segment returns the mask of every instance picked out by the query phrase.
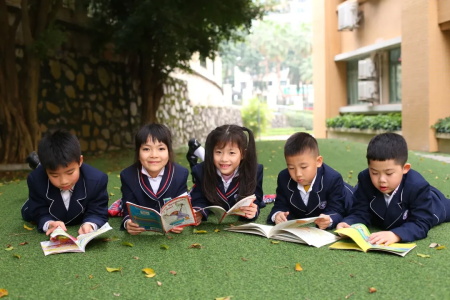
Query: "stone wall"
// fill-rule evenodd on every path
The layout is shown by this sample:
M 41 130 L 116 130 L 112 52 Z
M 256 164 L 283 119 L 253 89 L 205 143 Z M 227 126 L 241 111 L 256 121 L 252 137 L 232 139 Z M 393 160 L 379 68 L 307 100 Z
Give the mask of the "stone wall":
M 83 153 L 90 154 L 133 146 L 135 132 L 139 129 L 141 100 L 137 91 L 138 83 L 132 82 L 124 64 L 80 55 L 67 51 L 42 63 L 41 74 L 41 86 L 39 102 L 39 120 L 44 134 L 48 129 L 61 127 L 67 129 L 76 134 L 80 141 Z M 158 110 L 157 115 L 159 122 L 167 125 L 172 130 L 174 147 L 185 146 L 190 138 L 195 137 L 201 141 L 205 140 L 208 133 L 216 127 L 223 124 L 230 123 L 243 125 L 239 109 L 227 107 L 192 107 L 189 101 L 186 81 L 171 78 L 165 87 L 165 95 Z M 21 52 L 19 48 L 18 55 L 20 62 Z
M 174 147 L 186 146 L 189 139 L 195 137 L 203 144 L 209 132 L 221 125 L 226 124 L 233 124 L 242 125 L 242 120 L 240 110 L 234 107 L 213 107 L 191 106 L 190 102 L 187 98 L 188 92 L 186 82 L 176 79 L 171 79 L 165 89 L 165 95 L 158 110 L 157 115 L 159 122 L 165 124 L 170 128 L 173 135 L 173 141 Z

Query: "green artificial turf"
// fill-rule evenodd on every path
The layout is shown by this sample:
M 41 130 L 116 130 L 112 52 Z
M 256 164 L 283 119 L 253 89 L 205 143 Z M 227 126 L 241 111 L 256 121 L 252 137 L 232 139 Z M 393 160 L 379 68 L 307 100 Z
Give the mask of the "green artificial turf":
M 20 208 L 27 197 L 26 179 L 0 183 L 0 199 L 2 206 L 0 245 L 0 289 L 8 289 L 9 295 L 4 299 L 212 299 L 229 296 L 233 299 L 446 299 L 450 293 L 448 274 L 450 267 L 450 249 L 437 250 L 427 246 L 434 242 L 450 247 L 449 224 L 442 224 L 432 229 L 427 238 L 417 242 L 418 246 L 405 257 L 382 253 L 365 253 L 353 251 L 329 250 L 327 246 L 316 248 L 294 243 L 282 242 L 274 244 L 268 239 L 259 236 L 228 232 L 223 230 L 229 223 L 217 225 L 212 218 L 195 229 L 207 230 L 207 234 L 193 234 L 194 228 L 186 227 L 183 233 L 166 235 L 150 233 L 133 236 L 119 230 L 120 218 L 111 218 L 109 222 L 114 229 L 89 243 L 85 253 L 69 253 L 44 256 L 39 243 L 48 239 L 44 234 L 26 230 L 20 216 Z M 359 171 L 366 167 L 365 154 L 366 145 L 336 140 L 319 140 L 320 149 L 325 162 L 342 173 L 345 180 L 354 185 Z M 259 161 L 264 165 L 264 193 L 269 194 L 275 193 L 277 173 L 285 167 L 283 152 L 284 141 L 262 141 L 257 144 Z M 120 181 L 118 177 L 120 169 L 130 164 L 134 155 L 130 150 L 107 154 L 102 157 L 85 157 L 85 161 L 109 173 L 108 191 L 112 202 L 120 197 Z M 448 195 L 450 191 L 448 180 L 450 171 L 448 164 L 417 156 L 410 152 L 410 161 L 415 169 L 422 173 L 432 184 Z M 272 205 L 268 205 L 261 213 L 258 223 L 264 223 Z M 152 278 L 146 278 L 142 268 L 153 268 L 157 275 Z M 178 161 L 187 167 L 182 150 L 177 156 Z M 108 273 L 106 267 L 121 268 L 121 272 Z M 295 263 L 300 263 L 304 271 L 294 271 Z M 67 229 L 75 236 L 78 226 Z M 203 248 L 189 248 L 194 243 L 200 243 Z M 416 254 L 427 254 L 430 258 L 422 258 Z M 371 287 L 376 289 L 375 293 L 368 293 Z M 160 245 L 167 245 L 169 249 L 163 250 Z M 127 246 L 123 242 L 133 243 L 133 247 Z M 14 249 L 6 250 L 10 246 Z

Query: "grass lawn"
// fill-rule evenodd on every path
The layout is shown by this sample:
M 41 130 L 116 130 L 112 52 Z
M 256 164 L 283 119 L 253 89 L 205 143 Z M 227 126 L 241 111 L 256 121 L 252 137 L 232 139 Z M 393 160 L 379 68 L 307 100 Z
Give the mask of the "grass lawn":
M 432 229 L 427 238 L 416 242 L 418 246 L 404 258 L 384 253 L 331 250 L 326 246 L 319 248 L 287 242 L 273 243 L 269 240 L 259 236 L 228 232 L 223 230 L 229 223 L 218 225 L 212 218 L 195 229 L 207 230 L 207 234 L 193 234 L 193 228 L 185 228 L 183 233 L 166 235 L 150 233 L 133 236 L 119 230 L 120 218 L 111 218 L 109 222 L 114 229 L 104 235 L 109 241 L 99 238 L 90 242 L 85 253 L 72 253 L 44 256 L 39 243 L 48 239 L 44 234 L 26 230 L 20 215 L 20 207 L 27 198 L 26 180 L 19 175 L 10 174 L 0 184 L 0 199 L 2 206 L 0 245 L 0 289 L 6 289 L 10 294 L 4 299 L 215 299 L 221 297 L 230 297 L 234 299 L 437 299 L 448 299 L 450 292 L 448 273 L 450 266 L 450 248 L 438 250 L 427 246 L 433 242 L 450 247 L 450 224 L 442 224 Z M 333 140 L 318 140 L 325 162 L 340 172 L 346 181 L 354 186 L 359 171 L 366 167 L 364 144 Z M 269 194 L 275 193 L 277 173 L 285 167 L 283 154 L 284 141 L 262 141 L 257 144 L 259 162 L 264 164 L 264 193 Z M 109 177 L 108 191 L 112 202 L 120 197 L 120 181 L 118 177 L 120 170 L 130 164 L 134 155 L 130 150 L 109 153 L 98 157 L 85 157 L 85 162 L 91 164 L 108 173 Z M 410 154 L 410 161 L 415 169 L 422 173 L 430 182 L 448 196 L 450 192 L 448 164 Z M 272 205 L 268 205 L 262 211 L 258 223 L 264 223 Z M 152 278 L 146 278 L 142 268 L 153 268 L 157 275 Z M 184 150 L 177 154 L 177 160 L 187 168 Z M 108 273 L 106 267 L 121 268 L 120 272 Z M 296 263 L 300 263 L 304 271 L 297 273 L 294 269 Z M 202 244 L 201 250 L 188 247 L 195 243 Z M 70 234 L 76 234 L 78 226 L 68 228 Z M 368 293 L 371 287 L 376 289 L 376 293 Z M 429 258 L 421 257 L 417 254 L 427 254 Z

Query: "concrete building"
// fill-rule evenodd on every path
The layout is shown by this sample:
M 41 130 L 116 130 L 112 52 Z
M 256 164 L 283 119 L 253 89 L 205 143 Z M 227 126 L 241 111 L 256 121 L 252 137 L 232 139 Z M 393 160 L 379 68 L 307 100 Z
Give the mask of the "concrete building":
M 327 138 L 326 119 L 346 113 L 357 113 L 366 114 L 396 112 L 402 112 L 402 134 L 406 139 L 411 150 L 430 151 L 437 151 L 438 144 L 432 126 L 438 119 L 450 116 L 450 0 L 313 0 L 313 56 L 315 97 L 314 106 L 314 135 L 319 138 Z

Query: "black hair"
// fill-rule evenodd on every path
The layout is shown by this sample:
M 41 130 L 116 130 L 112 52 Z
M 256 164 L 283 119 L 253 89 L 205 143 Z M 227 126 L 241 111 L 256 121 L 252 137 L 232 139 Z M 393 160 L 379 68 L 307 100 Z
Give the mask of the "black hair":
M 67 131 L 59 128 L 58 130 L 52 131 L 43 137 L 38 146 L 38 154 L 39 160 L 43 167 L 48 170 L 55 170 L 61 167 L 67 167 L 71 163 L 75 162 L 80 163 L 81 157 L 81 149 L 79 141 L 76 136 Z
M 205 143 L 205 155 L 203 179 L 203 184 L 202 188 L 206 198 L 213 204 L 220 204 L 220 199 L 217 193 L 216 188 L 218 184 L 218 178 L 216 168 L 214 164 L 214 147 L 222 148 L 228 143 L 235 144 L 239 149 L 243 158 L 240 163 L 239 168 L 239 183 L 238 200 L 255 193 L 257 182 L 257 159 L 255 142 L 253 133 L 250 129 L 236 125 L 222 125 L 209 133 Z
M 396 164 L 403 166 L 406 162 L 408 158 L 408 149 L 406 141 L 401 135 L 394 133 L 382 133 L 372 138 L 369 143 L 367 149 L 367 154 L 366 156 L 368 164 L 372 161 L 385 161 L 390 159 L 394 160 Z
M 171 132 L 168 127 L 162 124 L 154 123 L 149 124 L 145 125 L 139 129 L 135 136 L 135 163 L 140 165 L 139 155 L 141 146 L 146 143 L 149 138 L 155 143 L 158 142 L 164 143 L 167 146 L 169 155 L 169 161 L 173 163 L 173 158 L 172 137 Z
M 313 136 L 307 133 L 303 132 L 297 132 L 290 136 L 287 140 L 284 147 L 284 153 L 285 157 L 293 156 L 304 153 L 306 151 L 311 151 L 315 156 L 319 156 L 319 149 L 317 141 Z

